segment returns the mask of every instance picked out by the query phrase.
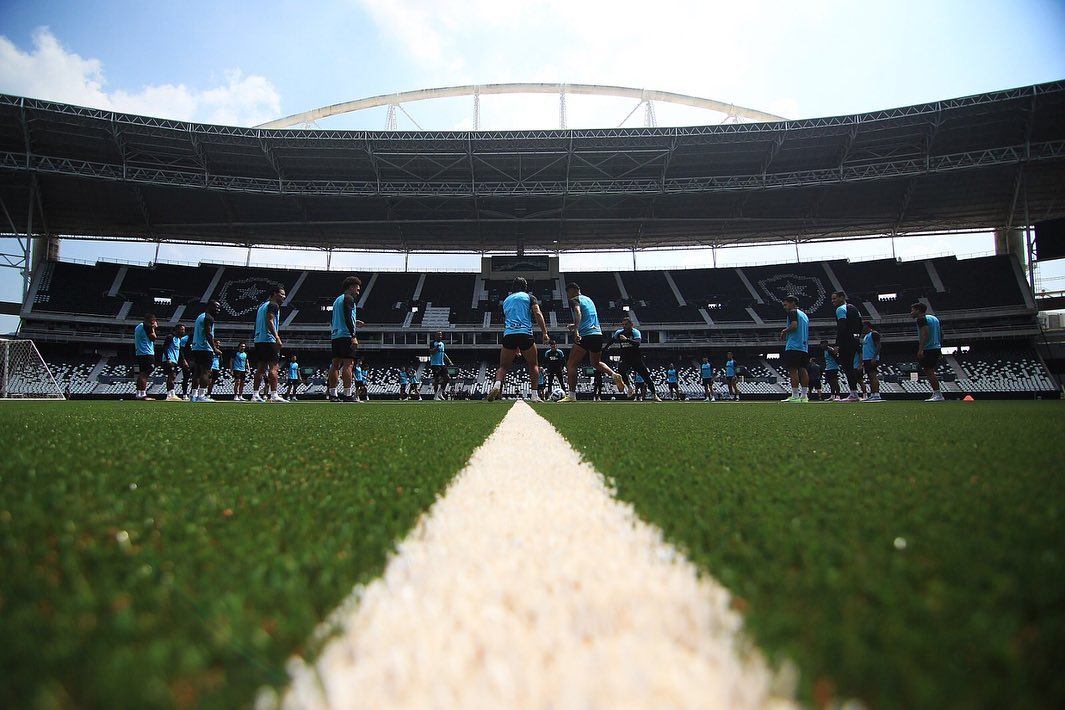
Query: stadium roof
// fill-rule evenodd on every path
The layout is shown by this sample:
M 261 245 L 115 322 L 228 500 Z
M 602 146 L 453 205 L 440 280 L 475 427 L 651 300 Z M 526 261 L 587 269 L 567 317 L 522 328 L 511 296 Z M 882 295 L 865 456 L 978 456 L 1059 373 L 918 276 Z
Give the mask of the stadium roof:
M 1065 81 L 864 114 L 817 119 L 678 128 L 449 132 L 379 132 L 242 128 L 185 123 L 0 94 L 0 194 L 7 231 L 84 237 L 365 249 L 449 251 L 634 249 L 839 238 L 868 235 L 1007 227 L 1065 215 Z

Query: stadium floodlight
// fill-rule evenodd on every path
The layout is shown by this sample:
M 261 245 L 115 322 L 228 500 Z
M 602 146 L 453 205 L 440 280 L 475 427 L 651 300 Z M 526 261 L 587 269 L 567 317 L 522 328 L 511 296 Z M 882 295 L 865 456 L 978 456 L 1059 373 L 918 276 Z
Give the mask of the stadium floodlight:
M 713 310 L 720 309 L 724 304 L 717 302 L 708 302 L 705 307 L 709 310 Z
M 419 310 L 418 306 L 411 306 L 411 313 L 417 313 Z
M 893 301 L 897 300 L 898 294 L 896 293 L 882 293 L 878 295 L 878 300 L 882 302 L 889 301 Z
M 780 359 L 780 354 L 778 353 L 769 353 L 765 356 L 767 360 L 773 360 Z
M 65 399 L 62 391 L 31 339 L 1 339 L 0 344 L 0 399 Z
M 172 305 L 172 299 L 168 297 L 154 297 L 153 301 L 155 305 L 167 306 Z
M 320 309 L 325 312 L 330 312 L 333 310 L 333 306 L 334 305 L 331 304 L 327 305 L 323 305 Z
M 628 313 L 630 310 L 630 306 L 628 305 L 623 305 L 622 308 L 623 312 L 624 312 Z

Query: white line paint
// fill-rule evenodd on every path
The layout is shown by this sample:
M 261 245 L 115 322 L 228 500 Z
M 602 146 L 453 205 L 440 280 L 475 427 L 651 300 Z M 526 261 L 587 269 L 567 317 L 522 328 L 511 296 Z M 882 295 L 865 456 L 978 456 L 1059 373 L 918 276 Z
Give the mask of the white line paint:
M 731 708 L 789 706 L 790 683 L 774 680 L 757 651 L 742 638 L 740 616 L 729 609 L 729 594 L 662 541 L 661 534 L 612 497 L 603 480 L 548 423 L 519 401 L 398 549 L 382 577 L 356 593 L 335 613 L 343 632 L 327 644 L 313 667 L 296 660 L 289 666 L 294 680 L 281 701 L 286 708 L 626 708 Z M 270 704 L 268 696 L 260 696 L 258 706 Z

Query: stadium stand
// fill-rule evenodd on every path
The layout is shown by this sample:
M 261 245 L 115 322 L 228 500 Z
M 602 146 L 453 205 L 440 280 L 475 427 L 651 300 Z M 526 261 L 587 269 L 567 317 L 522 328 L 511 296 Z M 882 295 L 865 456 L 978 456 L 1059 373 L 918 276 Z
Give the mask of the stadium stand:
M 775 299 L 794 289 L 812 313 L 811 343 L 833 338 L 833 315 L 828 296 L 839 284 L 885 337 L 881 370 L 884 395 L 916 396 L 929 390 L 912 361 L 915 328 L 908 314 L 909 302 L 925 297 L 944 321 L 944 346 L 971 348 L 943 358 L 939 370 L 947 394 L 967 391 L 1018 396 L 1057 394 L 1060 387 L 1034 350 L 1032 338 L 1039 333 L 1034 307 L 1025 298 L 1023 278 L 1008 256 L 971 259 L 942 258 L 909 262 L 886 260 L 852 263 L 840 260 L 755 267 L 637 272 L 573 272 L 531 281 L 531 290 L 540 299 L 552 333 L 568 350 L 570 314 L 559 287 L 574 280 L 596 301 L 604 331 L 612 331 L 630 306 L 644 334 L 644 354 L 664 384 L 664 366 L 672 359 L 681 371 L 681 387 L 687 396 L 702 396 L 697 364 L 705 354 L 721 374 L 727 348 L 733 350 L 740 365 L 740 391 L 745 396 L 775 396 L 785 392 L 785 376 L 765 354 L 779 351 L 778 329 L 784 318 Z M 207 264 L 197 267 L 168 264 L 141 267 L 102 262 L 94 266 L 55 261 L 42 267 L 23 315 L 22 334 L 38 341 L 61 386 L 75 396 L 130 396 L 133 391 L 131 332 L 146 309 L 158 314 L 160 339 L 176 321 L 190 325 L 208 297 L 224 301 L 219 326 L 227 364 L 237 341 L 250 339 L 255 311 L 274 282 L 285 285 L 291 300 L 284 308 L 286 352 L 296 352 L 303 367 L 312 368 L 305 394 L 324 394 L 328 352 L 328 312 L 344 273 L 294 269 L 266 269 Z M 425 355 L 428 336 L 435 330 L 446 330 L 450 355 L 460 369 L 455 386 L 456 396 L 482 397 L 494 374 L 501 328 L 500 303 L 509 289 L 510 280 L 486 280 L 473 273 L 361 273 L 364 289 L 359 317 L 367 322 L 362 338 L 372 396 L 398 395 L 398 369 Z M 520 362 L 506 380 L 507 392 L 528 394 L 524 366 Z M 215 387 L 220 396 L 233 392 L 228 372 Z M 593 381 L 581 372 L 579 392 L 591 392 Z M 432 393 L 427 374 L 419 364 L 423 393 Z M 152 378 L 154 393 L 162 390 L 162 370 Z M 895 299 L 880 301 L 880 295 L 894 293 Z

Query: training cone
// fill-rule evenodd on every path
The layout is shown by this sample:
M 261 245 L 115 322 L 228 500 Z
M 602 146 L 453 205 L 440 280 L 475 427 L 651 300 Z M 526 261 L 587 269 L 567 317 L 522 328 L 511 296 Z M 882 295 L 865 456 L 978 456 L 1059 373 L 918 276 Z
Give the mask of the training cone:
M 975 401 L 972 395 L 966 395 L 963 399 L 962 401 L 970 402 Z

